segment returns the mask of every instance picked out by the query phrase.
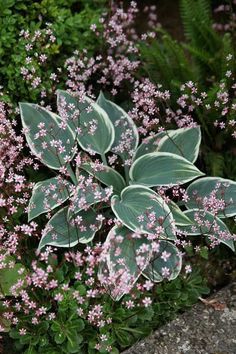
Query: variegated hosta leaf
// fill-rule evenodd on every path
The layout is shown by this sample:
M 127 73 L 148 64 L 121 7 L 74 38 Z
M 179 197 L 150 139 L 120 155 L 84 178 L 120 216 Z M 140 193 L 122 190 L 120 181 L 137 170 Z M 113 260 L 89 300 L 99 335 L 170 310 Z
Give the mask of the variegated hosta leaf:
M 97 101 L 98 105 L 104 109 L 108 115 L 112 122 L 115 128 L 115 138 L 112 146 L 111 151 L 117 154 L 123 158 L 123 159 L 127 159 L 130 155 L 128 154 L 132 151 L 135 151 L 138 145 L 139 140 L 139 136 L 137 128 L 133 121 L 125 111 L 120 107 L 114 103 L 106 99 L 101 91 Z
M 134 232 L 151 234 L 164 238 L 175 239 L 174 220 L 171 212 L 168 206 L 160 196 L 152 190 L 146 187 L 137 185 L 133 185 L 125 188 L 122 192 L 120 197 L 116 195 L 111 198 L 111 205 L 112 209 L 117 218 L 127 227 Z
M 100 228 L 103 222 L 97 219 L 97 214 L 93 210 L 81 211 L 70 220 L 68 222 L 68 207 L 65 207 L 57 212 L 49 221 L 46 226 L 42 233 L 42 237 L 40 241 L 39 248 L 40 249 L 47 245 L 51 245 L 57 247 L 65 247 L 63 248 L 73 247 L 79 243 L 88 243 L 94 238 L 95 234 Z
M 101 261 L 98 276 L 100 281 L 107 289 L 113 299 L 118 301 L 125 294 L 130 292 L 140 275 L 147 265 L 151 257 L 152 250 L 151 247 L 151 242 L 143 235 L 139 238 L 131 231 L 124 226 L 120 227 L 115 226 L 111 229 L 103 246 L 103 251 L 101 255 Z
M 168 133 L 172 132 L 172 130 L 166 130 L 168 131 L 163 131 L 158 133 L 153 136 L 145 138 L 139 146 L 136 151 L 134 156 L 134 160 L 135 160 L 144 155 L 150 153 L 159 151 L 158 150 L 158 148 L 161 141 L 166 135 Z
M 78 103 L 79 103 L 77 99 L 70 94 L 69 92 L 62 90 L 57 90 L 57 107 L 59 114 L 61 118 L 65 124 L 69 125 L 72 130 L 72 131 L 76 133 L 79 126 L 79 121 L 80 111 Z
M 149 279 L 154 282 L 160 282 L 164 280 L 164 279 L 171 280 L 175 279 L 179 274 L 181 270 L 182 264 L 182 258 L 180 253 L 176 246 L 167 241 L 161 240 L 156 244 L 156 251 L 153 253 L 152 258 L 148 266 L 143 270 L 143 275 Z
M 182 128 L 178 129 L 168 132 L 166 136 L 162 138 L 159 144 L 158 149 L 159 152 L 167 152 L 171 153 L 176 154 L 185 158 L 189 161 L 193 163 L 196 161 L 199 153 L 199 149 L 201 141 L 201 132 L 200 127 L 192 127 L 190 128 Z
M 179 207 L 177 204 L 172 201 L 168 204 L 168 205 L 175 221 L 175 224 L 178 225 L 183 226 L 188 225 L 192 225 L 192 222 Z
M 183 184 L 188 182 L 204 174 L 200 171 L 190 162 L 184 158 L 174 154 L 170 153 L 159 152 L 155 152 L 144 155 L 135 160 L 130 170 L 130 178 L 133 183 L 145 185 L 150 187 L 157 186 L 165 186 Z
M 28 220 L 30 221 L 36 217 L 42 214 L 52 210 L 61 204 L 68 199 L 71 191 L 72 184 L 65 180 L 60 177 L 55 177 L 36 183 L 33 189 L 31 198 L 29 202 Z
M 109 151 L 114 141 L 115 131 L 112 123 L 106 112 L 96 103 L 87 97 L 82 98 L 77 98 L 73 96 L 67 92 L 61 90 L 57 92 L 59 97 L 59 103 L 64 97 L 64 99 L 70 107 L 70 116 L 77 115 L 79 110 L 79 124 L 77 132 L 77 136 L 78 142 L 82 149 L 89 152 L 95 152 L 102 155 Z
M 78 185 L 76 190 L 74 194 L 71 198 L 70 201 L 69 214 L 69 218 L 72 217 L 82 210 L 87 210 L 91 205 L 103 202 L 107 202 L 110 198 L 112 194 L 112 188 L 102 188 L 99 184 L 95 183 L 89 183 L 86 185 Z
M 33 154 L 39 158 L 47 167 L 58 170 L 72 159 L 75 153 L 75 134 L 68 126 L 64 126 L 60 117 L 53 113 L 35 104 L 25 103 L 20 103 L 20 110 L 22 123 L 27 142 Z
M 80 167 L 93 176 L 104 184 L 108 186 L 112 186 L 113 187 L 113 191 L 119 193 L 126 187 L 126 184 L 123 177 L 114 169 L 108 166 L 101 165 L 98 169 L 93 162 L 88 162 L 90 163 L 83 163 Z
M 204 177 L 194 182 L 189 185 L 186 191 L 189 197 L 189 199 L 186 204 L 187 209 L 192 209 L 196 208 L 205 209 L 207 208 L 209 211 L 214 213 L 217 212 L 217 216 L 222 218 L 227 217 L 231 217 L 236 215 L 236 182 L 230 180 L 217 177 Z
M 193 225 L 191 226 L 183 226 L 179 227 L 180 230 L 186 232 L 187 235 L 203 235 L 208 236 L 213 244 L 214 241 L 223 243 L 233 250 L 235 250 L 233 238 L 228 228 L 223 221 L 214 215 L 209 212 L 203 210 L 195 209 L 191 209 L 184 212 L 185 215 L 192 221 Z

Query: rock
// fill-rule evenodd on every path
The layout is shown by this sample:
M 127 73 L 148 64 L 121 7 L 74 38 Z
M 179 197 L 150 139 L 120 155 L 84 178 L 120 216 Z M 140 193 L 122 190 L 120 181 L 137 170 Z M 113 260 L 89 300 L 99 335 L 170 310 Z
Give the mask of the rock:
M 236 301 L 235 297 L 236 291 L 236 282 L 215 293 L 203 302 L 199 302 L 190 310 L 179 316 L 173 321 L 156 331 L 149 337 L 139 342 L 128 350 L 122 354 L 236 354 Z

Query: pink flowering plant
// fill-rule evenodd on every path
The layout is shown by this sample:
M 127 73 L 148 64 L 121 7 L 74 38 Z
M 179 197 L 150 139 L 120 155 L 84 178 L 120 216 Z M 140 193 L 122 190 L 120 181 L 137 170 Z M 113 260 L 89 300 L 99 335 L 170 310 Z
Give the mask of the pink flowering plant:
M 236 182 L 215 177 L 203 177 L 203 173 L 194 165 L 198 155 L 201 139 L 200 127 L 196 126 L 174 130 L 164 130 L 144 140 L 139 145 L 139 136 L 137 128 L 133 121 L 123 109 L 107 99 L 101 92 L 96 102 L 85 96 L 76 96 L 65 91 L 58 90 L 58 115 L 35 104 L 20 103 L 20 111 L 24 134 L 32 153 L 45 165 L 57 173 L 55 177 L 36 183 L 28 207 L 28 217 L 30 221 L 45 213 L 49 219 L 42 233 L 38 248 L 39 252 L 47 246 L 70 248 L 87 244 L 99 244 L 98 278 L 113 299 L 118 300 L 125 294 L 129 293 L 141 274 L 152 282 L 160 282 L 164 279 L 172 280 L 178 276 L 182 266 L 181 241 L 188 235 L 206 235 L 212 246 L 223 242 L 234 251 L 234 238 L 221 218 L 235 216 Z M 186 190 L 180 186 L 191 182 Z M 181 199 L 176 201 L 175 195 Z

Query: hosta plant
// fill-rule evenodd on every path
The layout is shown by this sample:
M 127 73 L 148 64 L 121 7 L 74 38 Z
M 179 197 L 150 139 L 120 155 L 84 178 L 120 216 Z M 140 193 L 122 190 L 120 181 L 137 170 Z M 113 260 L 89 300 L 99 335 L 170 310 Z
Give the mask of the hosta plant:
M 236 182 L 215 177 L 207 178 L 194 164 L 198 156 L 201 139 L 200 126 L 195 126 L 173 130 L 162 130 L 140 142 L 138 128 L 123 109 L 100 94 L 96 102 L 87 97 L 77 97 L 65 91 L 58 90 L 58 115 L 37 105 L 29 103 L 21 103 L 20 108 L 23 131 L 32 154 L 55 173 L 55 177 L 35 183 L 28 208 L 28 219 L 32 220 L 45 213 L 48 219 L 39 244 L 39 251 L 48 245 L 67 248 L 94 243 L 100 244 L 100 266 L 98 270 L 99 279 L 113 299 L 117 300 L 130 291 L 141 274 L 152 282 L 160 282 L 165 279 L 171 280 L 177 277 L 181 269 L 183 253 L 180 248 L 186 244 L 186 236 L 204 235 L 212 246 L 221 242 L 234 250 L 234 237 L 221 219 L 236 216 Z M 181 186 L 188 184 L 187 191 Z

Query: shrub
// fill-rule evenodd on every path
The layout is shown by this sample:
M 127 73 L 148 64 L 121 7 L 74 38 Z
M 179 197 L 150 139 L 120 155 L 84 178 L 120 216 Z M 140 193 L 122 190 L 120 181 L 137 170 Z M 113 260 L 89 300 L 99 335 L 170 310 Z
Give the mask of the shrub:
M 104 8 L 105 1 L 79 1 L 75 0 L 63 1 L 48 0 L 36 1 L 22 1 L 7 0 L 0 3 L 0 80 L 4 85 L 4 92 L 3 99 L 7 102 L 16 104 L 23 97 L 28 100 L 33 100 L 40 99 L 39 91 L 34 88 L 22 79 L 21 69 L 26 65 L 32 67 L 35 62 L 37 62 L 37 73 L 36 77 L 45 85 L 44 89 L 53 86 L 53 79 L 49 87 L 48 78 L 53 73 L 58 75 L 57 68 L 61 67 L 66 57 L 72 54 L 73 50 L 77 49 L 81 50 L 85 48 L 89 51 L 94 52 L 99 44 L 98 39 L 91 36 L 90 25 L 95 23 L 99 28 L 99 18 Z M 20 40 L 19 35 L 22 31 L 26 34 L 26 38 L 32 38 L 32 41 L 27 48 L 25 40 Z M 48 23 L 50 23 L 52 33 L 45 37 L 44 33 Z M 39 55 L 46 55 L 45 60 L 40 62 Z M 52 34 L 51 42 L 47 40 Z

